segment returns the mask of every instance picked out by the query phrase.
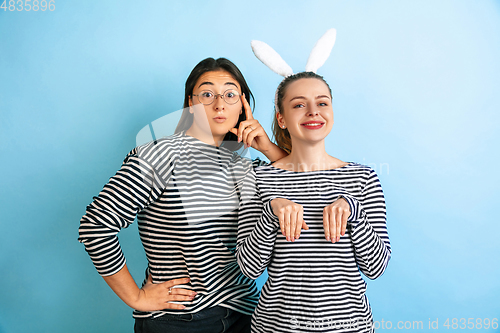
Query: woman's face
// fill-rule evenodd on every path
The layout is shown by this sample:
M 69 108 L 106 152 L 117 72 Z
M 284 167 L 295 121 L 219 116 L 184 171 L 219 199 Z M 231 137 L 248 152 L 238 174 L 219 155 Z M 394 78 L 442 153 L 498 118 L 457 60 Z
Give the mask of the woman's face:
M 222 70 L 220 71 L 212 71 L 202 74 L 197 81 L 195 85 L 189 101 L 190 112 L 194 114 L 194 120 L 189 132 L 197 134 L 195 135 L 206 137 L 211 135 L 216 143 L 221 141 L 231 128 L 235 127 L 242 111 L 241 92 L 241 88 L 239 83 L 227 72 Z M 237 93 L 234 104 L 228 104 L 222 97 L 227 90 L 232 90 Z M 199 101 L 212 96 L 216 96 L 211 104 L 207 105 L 203 104 Z M 223 97 L 229 100 L 232 95 L 228 93 Z
M 314 78 L 303 78 L 289 84 L 286 89 L 282 104 L 282 113 L 278 113 L 277 117 L 279 125 L 288 129 L 294 146 L 300 141 L 307 142 L 315 142 L 323 140 L 328 135 L 332 128 L 334 122 L 331 95 L 328 86 L 321 80 Z

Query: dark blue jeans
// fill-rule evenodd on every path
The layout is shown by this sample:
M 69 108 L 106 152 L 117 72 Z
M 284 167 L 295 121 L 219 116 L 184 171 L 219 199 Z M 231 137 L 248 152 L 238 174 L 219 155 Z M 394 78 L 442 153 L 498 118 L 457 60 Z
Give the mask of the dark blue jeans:
M 178 332 L 185 333 L 217 333 L 221 332 L 228 333 L 249 333 L 251 325 L 251 316 L 240 313 L 220 306 L 206 309 L 194 314 L 186 314 L 172 315 L 168 314 L 155 318 L 135 319 L 134 333 L 174 333 Z

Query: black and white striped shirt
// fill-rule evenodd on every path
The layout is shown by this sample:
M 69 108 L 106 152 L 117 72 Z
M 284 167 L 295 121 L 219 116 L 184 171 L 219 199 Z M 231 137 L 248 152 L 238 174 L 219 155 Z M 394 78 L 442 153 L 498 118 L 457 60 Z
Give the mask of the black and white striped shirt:
M 261 166 L 249 175 L 243 186 L 237 246 L 237 260 L 244 274 L 255 280 L 267 266 L 269 277 L 262 290 L 260 299 L 252 319 L 252 332 L 370 332 L 372 328 L 372 313 L 365 293 L 366 285 L 359 271 L 372 280 L 383 274 L 391 255 L 391 249 L 386 227 L 386 207 L 381 185 L 375 172 L 369 167 L 353 163 L 342 167 L 326 171 L 296 172 L 279 169 L 271 165 Z M 304 219 L 311 229 L 302 231 L 300 239 L 288 243 L 280 231 L 278 219 L 273 213 L 270 201 L 277 197 L 288 199 L 304 207 Z M 336 200 L 340 194 L 349 202 L 351 210 L 346 234 L 336 243 L 329 242 L 324 238 L 323 217 L 323 208 Z
M 125 265 L 125 259 L 118 241 L 117 233 L 131 224 L 137 216 L 139 231 L 148 261 L 148 270 L 155 284 L 174 279 L 188 277 L 192 280 L 185 288 L 195 290 L 198 294 L 192 302 L 179 302 L 187 307 L 183 310 L 170 310 L 147 313 L 135 311 L 134 318 L 156 316 L 165 314 L 194 313 L 206 308 L 220 305 L 250 315 L 256 306 L 259 293 L 254 281 L 243 275 L 235 259 L 239 196 L 238 186 L 253 167 L 252 162 L 227 149 L 208 145 L 182 132 L 135 148 L 128 154 L 121 168 L 89 206 L 81 220 L 78 240 L 83 243 L 99 273 L 104 276 L 114 275 Z M 255 160 L 254 165 L 260 164 L 261 160 Z

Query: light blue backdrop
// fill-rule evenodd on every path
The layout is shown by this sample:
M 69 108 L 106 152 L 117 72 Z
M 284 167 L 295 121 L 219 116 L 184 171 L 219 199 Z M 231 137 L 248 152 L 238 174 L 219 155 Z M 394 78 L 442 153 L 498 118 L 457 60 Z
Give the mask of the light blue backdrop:
M 0 210 L 0 332 L 132 332 L 131 310 L 116 297 L 95 270 L 82 245 L 76 241 L 79 220 L 86 207 L 120 165 L 127 152 L 134 147 L 139 130 L 160 117 L 182 107 L 184 82 L 193 66 L 204 57 L 228 57 L 241 68 L 257 99 L 255 115 L 269 131 L 274 90 L 281 79 L 253 57 L 249 44 L 252 39 L 266 41 L 297 71 L 302 70 L 314 42 L 330 27 L 339 31 L 332 56 L 320 70 L 334 91 L 335 126 L 328 140 L 328 153 L 339 158 L 371 165 L 380 175 L 388 205 L 388 228 L 394 253 L 385 275 L 368 283 L 368 295 L 381 332 L 390 321 L 393 328 L 421 321 L 426 332 L 430 321 L 438 321 L 439 331 L 454 331 L 451 318 L 474 318 L 474 330 L 480 330 L 477 320 L 500 318 L 500 258 L 498 206 L 499 171 L 500 51 L 500 2 L 491 0 L 361 1 L 234 1 L 169 3 L 161 1 L 83 1 L 55 0 L 55 11 L 0 11 Z M 135 225 L 119 234 L 133 277 L 142 281 L 145 260 Z M 449 317 L 449 330 L 443 325 Z

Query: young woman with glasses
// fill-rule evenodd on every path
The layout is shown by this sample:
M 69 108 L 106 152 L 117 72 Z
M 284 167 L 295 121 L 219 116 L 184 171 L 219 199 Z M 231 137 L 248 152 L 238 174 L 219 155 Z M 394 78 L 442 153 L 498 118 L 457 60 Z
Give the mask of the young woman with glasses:
M 184 110 L 174 135 L 135 148 L 126 157 L 121 168 L 89 206 L 81 221 L 78 238 L 85 246 L 98 271 L 116 294 L 134 310 L 135 332 L 248 332 L 250 328 L 250 317 L 257 303 L 259 294 L 254 281 L 243 275 L 234 256 L 237 230 L 238 210 L 242 180 L 259 160 L 249 162 L 236 153 L 243 145 L 260 150 L 273 162 L 287 154 L 271 142 L 259 122 L 252 117 L 249 101 L 253 97 L 243 76 L 237 67 L 227 59 L 206 58 L 193 69 L 186 82 L 185 89 Z M 129 273 L 116 234 L 131 224 L 136 217 L 142 242 L 148 259 L 145 281 L 140 289 Z
M 373 169 L 359 164 L 344 162 L 326 153 L 325 140 L 333 125 L 332 92 L 322 77 L 312 72 L 303 72 L 286 77 L 278 88 L 275 118 L 273 132 L 279 147 L 291 153 L 270 165 L 256 167 L 244 183 L 240 212 L 237 249 L 237 260 L 246 276 L 256 280 L 267 266 L 269 277 L 262 290 L 258 305 L 252 317 L 252 332 L 372 332 L 372 314 L 365 292 L 367 286 L 360 273 L 371 279 L 379 277 L 386 269 L 392 251 L 386 228 L 386 206 L 380 182 Z

